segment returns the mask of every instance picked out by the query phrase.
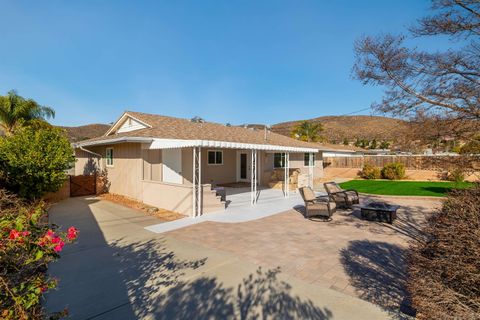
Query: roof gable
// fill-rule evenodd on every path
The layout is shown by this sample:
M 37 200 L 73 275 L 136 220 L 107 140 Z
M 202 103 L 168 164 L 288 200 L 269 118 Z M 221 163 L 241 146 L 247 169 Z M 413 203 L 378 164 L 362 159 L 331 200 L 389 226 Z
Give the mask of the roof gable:
M 127 112 L 125 112 L 111 127 L 104 135 L 107 136 L 113 134 L 124 133 L 144 129 L 151 128 L 151 125 L 135 117 Z

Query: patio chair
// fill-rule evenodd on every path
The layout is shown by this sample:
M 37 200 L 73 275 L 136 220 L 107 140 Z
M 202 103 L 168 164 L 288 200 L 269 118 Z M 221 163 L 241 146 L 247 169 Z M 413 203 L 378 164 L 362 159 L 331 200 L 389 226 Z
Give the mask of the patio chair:
M 305 204 L 305 218 L 320 217 L 326 221 L 330 221 L 333 214 L 336 210 L 336 205 L 334 202 L 330 202 L 328 198 L 322 197 L 316 197 L 313 191 L 310 187 L 303 187 L 299 189 L 299 190 Z
M 324 185 L 325 189 L 328 194 L 330 199 L 334 201 L 338 207 L 343 207 L 351 210 L 354 204 L 359 204 L 359 196 L 357 191 L 352 189 L 347 190 L 343 189 L 335 182 L 325 182 Z

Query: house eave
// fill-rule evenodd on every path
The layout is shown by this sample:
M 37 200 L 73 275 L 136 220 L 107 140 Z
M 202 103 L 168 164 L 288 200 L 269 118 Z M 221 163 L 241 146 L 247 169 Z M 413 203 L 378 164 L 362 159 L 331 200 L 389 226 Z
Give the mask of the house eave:
M 146 149 L 173 149 L 193 147 L 223 148 L 226 149 L 242 149 L 267 151 L 300 152 L 310 153 L 311 152 L 316 153 L 320 150 L 317 148 L 312 148 L 289 146 L 284 146 L 269 144 L 262 144 L 246 143 L 222 141 L 208 140 L 193 140 L 171 139 L 150 138 L 144 137 L 120 137 L 116 138 L 108 138 L 100 140 L 80 142 L 75 144 L 75 147 L 82 147 L 102 145 L 122 143 L 130 142 L 131 143 L 151 143 Z
M 119 137 L 115 138 L 108 138 L 100 140 L 79 142 L 73 144 L 75 148 L 92 146 L 105 145 L 111 144 L 126 143 L 151 143 L 153 140 L 153 138 L 143 137 Z

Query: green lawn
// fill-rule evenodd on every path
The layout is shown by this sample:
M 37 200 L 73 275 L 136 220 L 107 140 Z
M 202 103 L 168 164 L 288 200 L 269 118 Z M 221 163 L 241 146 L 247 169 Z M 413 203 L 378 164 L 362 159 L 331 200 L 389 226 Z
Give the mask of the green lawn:
M 362 193 L 385 195 L 420 196 L 435 196 L 442 197 L 453 188 L 467 188 L 473 186 L 473 183 L 464 182 L 456 185 L 454 182 L 440 182 L 406 181 L 374 180 L 352 180 L 340 184 L 341 187 L 345 189 L 354 189 Z

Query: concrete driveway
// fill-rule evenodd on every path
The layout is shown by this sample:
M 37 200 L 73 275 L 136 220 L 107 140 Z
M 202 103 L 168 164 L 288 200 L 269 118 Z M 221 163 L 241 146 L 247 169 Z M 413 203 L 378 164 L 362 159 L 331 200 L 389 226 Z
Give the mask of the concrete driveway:
M 389 236 L 397 238 L 397 231 L 374 231 L 379 227 L 374 224 L 359 228 L 359 232 L 365 232 L 364 238 L 358 234 L 352 238 L 345 226 L 360 223 L 354 216 L 346 216 L 329 223 L 320 223 L 304 220 L 298 212 L 292 211 L 255 221 L 236 224 L 227 224 L 208 222 L 164 234 L 151 233 L 143 227 L 160 222 L 156 218 L 148 217 L 137 211 L 95 198 L 71 198 L 53 206 L 50 211 L 50 220 L 64 228 L 73 225 L 80 229 L 80 237 L 76 243 L 65 248 L 59 261 L 50 265 L 49 272 L 60 280 L 58 288 L 47 294 L 45 305 L 48 311 L 57 311 L 67 307 L 72 319 L 250 319 L 258 317 L 271 319 L 385 319 L 392 316 L 385 309 L 370 303 L 345 289 L 359 284 L 354 274 L 360 263 L 370 255 L 388 254 L 387 263 L 395 264 L 394 256 L 402 253 L 392 247 L 376 244 L 376 251 L 369 250 L 356 261 L 356 254 L 368 247 L 365 242 L 384 243 Z M 315 259 L 325 253 L 324 262 L 336 268 L 347 268 L 345 272 L 353 280 L 342 288 L 344 278 L 336 279 L 339 275 L 334 271 L 335 283 L 321 282 L 330 276 Z M 345 259 L 351 268 L 333 264 L 331 246 L 347 249 L 345 256 L 338 253 L 335 259 Z M 336 237 L 324 238 L 323 234 L 330 229 Z M 368 270 L 362 269 L 360 273 L 369 275 Z

